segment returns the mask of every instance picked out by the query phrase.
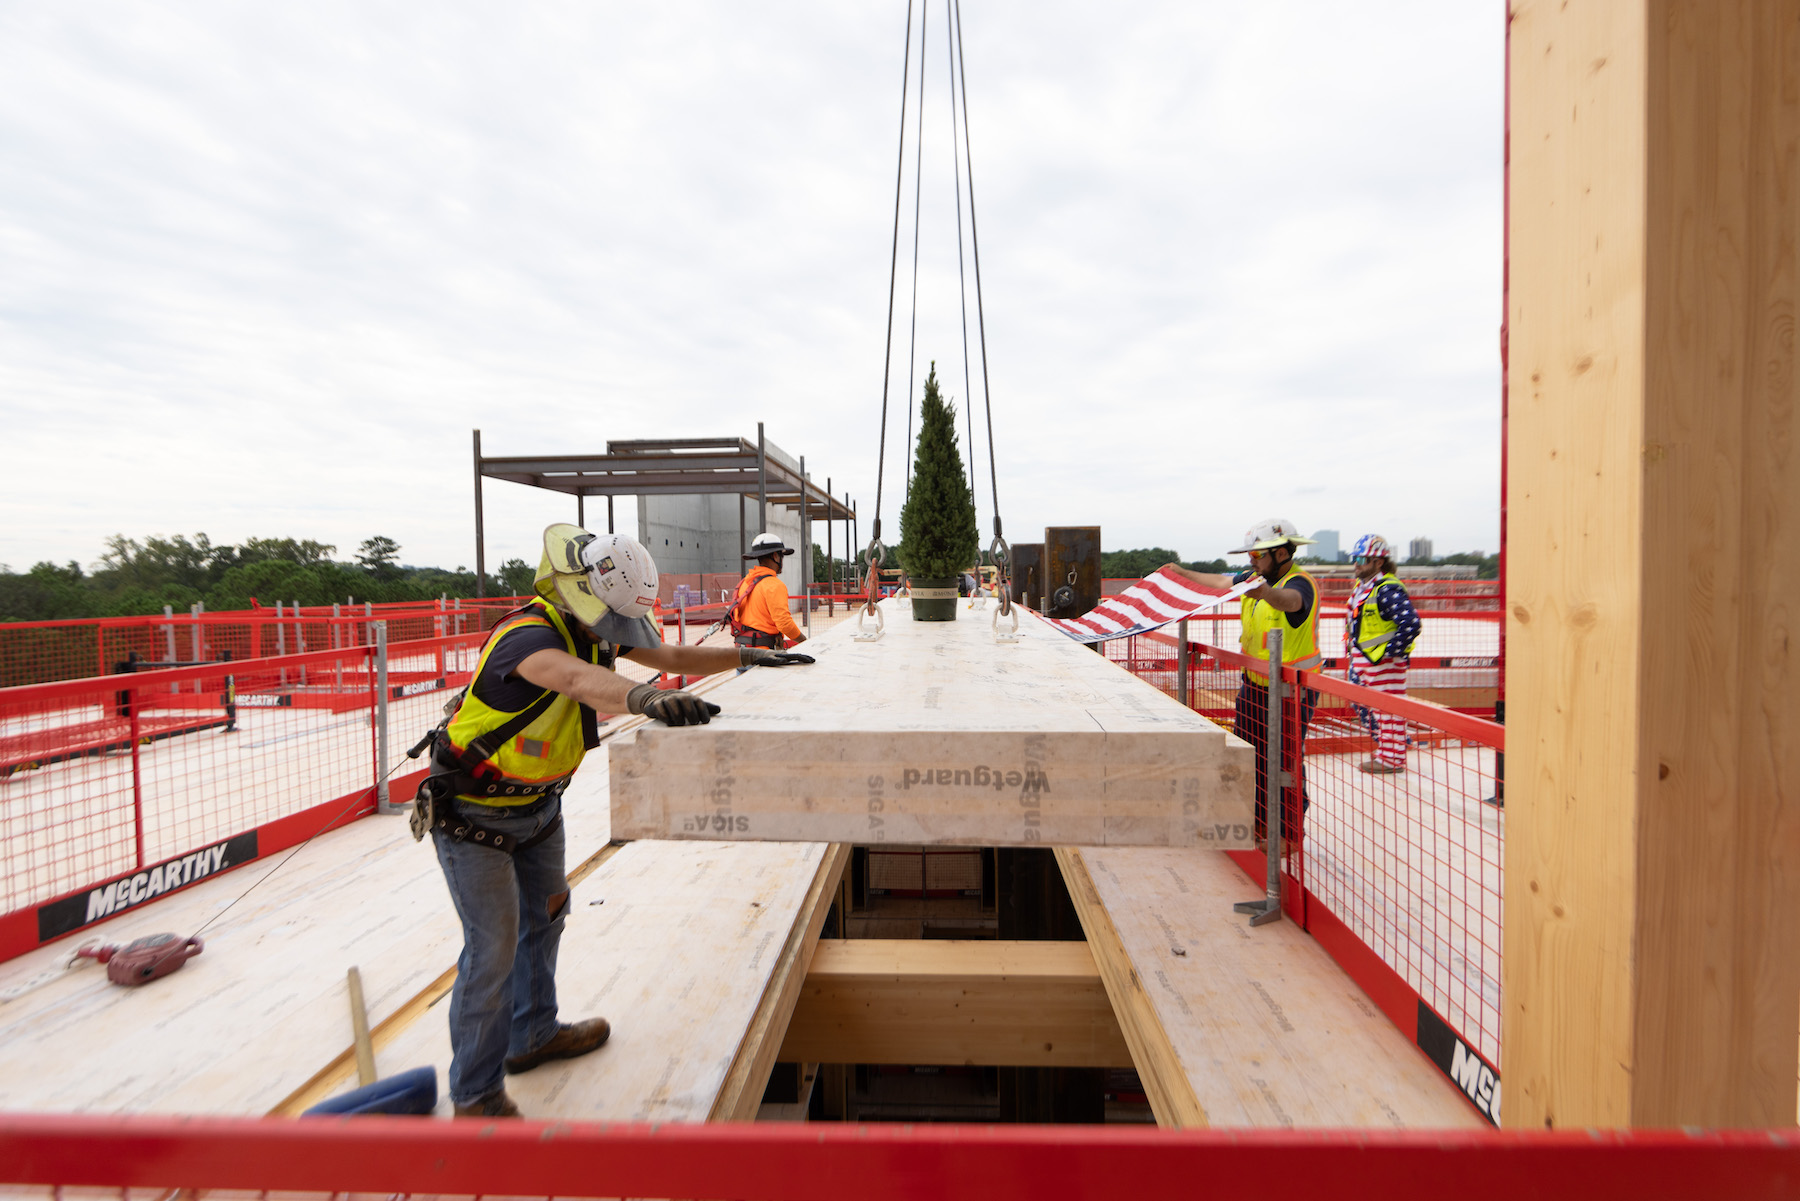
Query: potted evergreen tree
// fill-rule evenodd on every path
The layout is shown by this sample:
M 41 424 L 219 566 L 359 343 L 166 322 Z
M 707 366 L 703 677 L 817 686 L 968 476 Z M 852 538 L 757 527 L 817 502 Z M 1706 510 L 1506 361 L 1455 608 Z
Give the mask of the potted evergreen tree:
M 969 481 L 958 448 L 954 414 L 939 392 L 934 361 L 924 386 L 920 429 L 909 493 L 901 512 L 900 563 L 909 575 L 914 620 L 954 620 L 957 610 L 957 576 L 977 562 L 979 534 Z

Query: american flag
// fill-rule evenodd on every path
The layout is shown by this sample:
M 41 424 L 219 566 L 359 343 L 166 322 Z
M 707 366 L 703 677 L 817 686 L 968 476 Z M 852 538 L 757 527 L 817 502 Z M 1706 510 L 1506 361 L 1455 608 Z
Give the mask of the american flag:
M 1232 601 L 1262 582 L 1256 575 L 1228 590 L 1209 589 L 1180 578 L 1166 567 L 1137 582 L 1119 595 L 1105 597 L 1086 615 L 1071 619 L 1043 619 L 1050 625 L 1078 642 L 1091 643 L 1152 631 L 1188 617 L 1208 613 Z

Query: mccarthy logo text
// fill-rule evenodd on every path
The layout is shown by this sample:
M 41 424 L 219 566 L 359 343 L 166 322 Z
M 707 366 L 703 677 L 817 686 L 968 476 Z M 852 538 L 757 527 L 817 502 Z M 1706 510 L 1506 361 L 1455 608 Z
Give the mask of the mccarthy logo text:
M 225 863 L 226 845 L 220 844 L 97 889 L 88 894 L 85 922 L 90 922 L 124 908 L 148 900 L 217 871 Z

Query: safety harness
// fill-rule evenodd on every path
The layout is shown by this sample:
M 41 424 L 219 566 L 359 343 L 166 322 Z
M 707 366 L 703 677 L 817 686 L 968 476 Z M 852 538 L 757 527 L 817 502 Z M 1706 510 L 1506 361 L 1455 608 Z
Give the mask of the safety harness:
M 448 725 L 469 691 L 465 689 L 444 707 L 445 717 L 413 751 L 418 752 L 430 745 L 433 765 L 448 769 L 429 774 L 420 782 L 409 823 L 415 841 L 422 840 L 427 830 L 442 830 L 455 842 L 469 841 L 513 854 L 532 848 L 561 827 L 561 814 L 525 840 L 468 819 L 453 819 L 448 812 L 449 799 L 461 795 L 518 798 L 548 795 L 565 787 L 570 777 L 535 783 L 494 781 L 477 775 L 482 765 L 547 711 L 559 694 L 546 688 L 536 700 L 496 728 L 474 738 L 460 753 L 449 740 Z
M 740 585 L 739 589 L 727 611 L 725 619 L 736 644 L 780 649 L 783 644 L 782 635 L 759 630 L 744 623 L 741 617 L 742 610 L 759 585 L 766 580 L 778 577 L 772 576 L 757 576 L 747 588 Z

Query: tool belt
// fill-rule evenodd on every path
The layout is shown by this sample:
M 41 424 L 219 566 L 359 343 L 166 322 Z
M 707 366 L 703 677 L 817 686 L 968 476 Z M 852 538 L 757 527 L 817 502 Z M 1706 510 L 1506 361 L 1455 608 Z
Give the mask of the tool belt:
M 420 784 L 409 820 L 409 825 L 415 841 L 422 840 L 427 831 L 443 831 L 455 842 L 468 841 L 511 854 L 517 854 L 537 845 L 561 828 L 562 818 L 560 813 L 542 828 L 527 838 L 521 839 L 512 834 L 488 827 L 468 818 L 455 818 L 450 815 L 448 802 L 458 793 L 454 774 L 427 775 Z M 536 790 L 543 794 L 561 786 L 565 781 L 557 781 Z
M 768 633 L 748 628 L 746 632 L 736 635 L 734 640 L 736 645 L 767 648 L 778 650 L 783 648 L 784 638 L 778 633 Z

